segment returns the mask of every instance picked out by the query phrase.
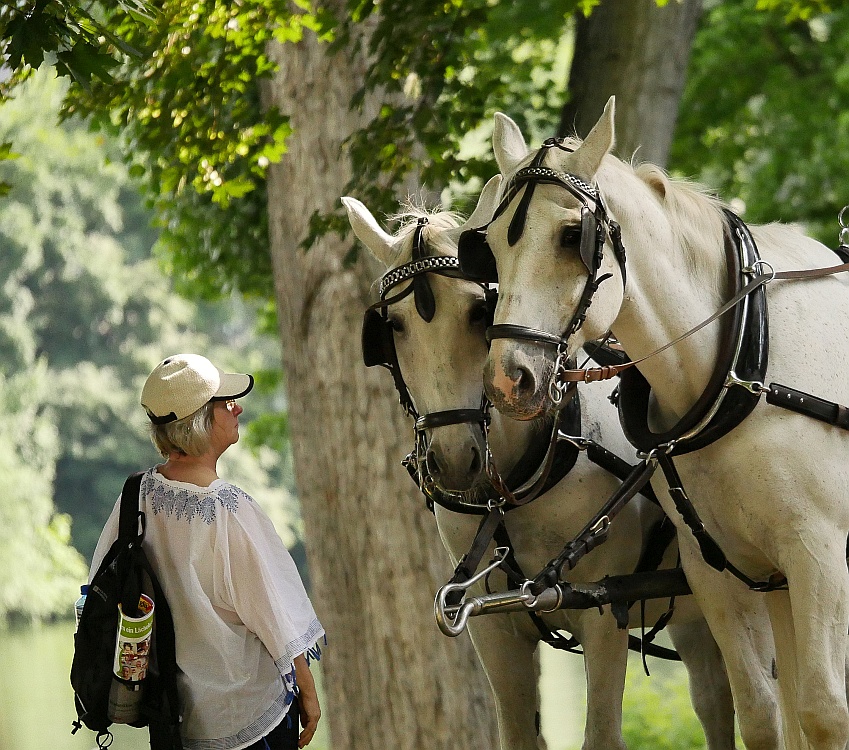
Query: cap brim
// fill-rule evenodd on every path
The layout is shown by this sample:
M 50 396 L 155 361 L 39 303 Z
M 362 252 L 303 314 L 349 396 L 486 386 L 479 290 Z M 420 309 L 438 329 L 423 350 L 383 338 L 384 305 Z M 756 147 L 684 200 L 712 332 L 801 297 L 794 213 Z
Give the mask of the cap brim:
M 220 371 L 220 384 L 218 390 L 213 397 L 213 400 L 234 399 L 240 398 L 248 394 L 252 389 L 254 385 L 254 378 L 248 374 L 226 373 Z

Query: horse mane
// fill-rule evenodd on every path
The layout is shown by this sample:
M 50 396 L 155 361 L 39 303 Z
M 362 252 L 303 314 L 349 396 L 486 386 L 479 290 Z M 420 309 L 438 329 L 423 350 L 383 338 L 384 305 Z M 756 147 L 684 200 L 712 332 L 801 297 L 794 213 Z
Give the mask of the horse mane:
M 682 178 L 672 177 L 663 169 L 652 163 L 629 164 L 609 154 L 604 161 L 600 173 L 615 170 L 619 179 L 609 184 L 621 184 L 621 175 L 631 175 L 637 179 L 637 184 L 644 188 L 639 197 L 629 202 L 634 214 L 627 219 L 640 222 L 642 210 L 638 201 L 653 200 L 660 209 L 668 222 L 675 243 L 681 250 L 692 275 L 702 277 L 707 284 L 709 279 L 717 280 L 715 269 L 717 256 L 708 249 L 722 243 L 724 222 L 723 210 L 725 204 L 701 184 Z M 603 184 L 606 180 L 602 174 L 600 189 L 606 194 Z
M 422 233 L 431 255 L 457 257 L 457 247 L 444 236 L 444 231 L 461 226 L 465 220 L 459 213 L 444 210 L 438 205 L 432 208 L 409 199 L 401 205 L 401 210 L 396 214 L 387 217 L 389 221 L 399 225 L 393 236 L 400 241 L 395 244 L 395 249 L 386 271 L 387 272 L 411 260 L 413 239 L 418 220 L 425 217 L 428 221 Z M 376 290 L 379 283 L 379 278 L 372 283 L 372 293 Z
M 428 246 L 430 254 L 435 255 L 456 257 L 457 251 L 456 246 L 444 236 L 445 230 L 456 228 L 462 225 L 465 219 L 459 213 L 443 210 L 440 205 L 430 208 L 409 200 L 403 204 L 400 212 L 389 217 L 390 221 L 398 222 L 399 227 L 394 236 L 402 240 L 398 245 L 398 251 L 392 262 L 390 269 L 410 260 L 412 256 L 412 243 L 416 227 L 420 218 L 428 219 L 422 234 Z

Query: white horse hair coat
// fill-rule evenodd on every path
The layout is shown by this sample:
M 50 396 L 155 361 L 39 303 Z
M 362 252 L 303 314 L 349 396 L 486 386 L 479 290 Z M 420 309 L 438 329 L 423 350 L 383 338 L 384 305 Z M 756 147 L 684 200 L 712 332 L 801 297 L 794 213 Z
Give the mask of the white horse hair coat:
M 844 669 L 849 611 L 846 547 L 849 530 L 849 433 L 827 424 L 768 404 L 762 398 L 746 421 L 715 443 L 674 460 L 684 485 L 705 526 L 734 565 L 754 579 L 785 575 L 789 590 L 748 596 L 767 604 L 774 632 L 787 747 L 845 750 L 849 729 Z M 569 343 L 569 351 L 610 329 L 633 360 L 649 354 L 712 315 L 728 298 L 721 204 L 692 185 L 671 178 L 651 164 L 634 168 L 609 155 L 614 141 L 613 99 L 586 140 L 570 142 L 574 152 L 551 148 L 543 164 L 597 186 L 610 218 L 620 224 L 627 257 L 627 283 L 608 243 L 601 272 L 611 274 L 594 296 L 585 324 Z M 514 200 L 488 229 L 488 241 L 496 260 L 501 292 L 494 323 L 517 324 L 561 335 L 574 310 L 588 273 L 572 249 L 559 245 L 564 229 L 579 224 L 579 201 L 557 185 L 538 184 L 528 206 L 523 235 L 510 247 L 506 230 L 519 202 Z M 815 280 L 771 282 L 768 286 L 769 354 L 767 381 L 780 383 L 837 403 L 849 404 L 849 273 Z M 713 324 L 637 366 L 652 388 L 650 425 L 655 431 L 670 430 L 700 396 L 716 365 L 720 325 Z M 555 350 L 529 342 L 501 339 L 492 343 L 485 376 L 487 393 L 501 412 L 522 420 L 544 413 Z M 744 625 L 729 602 L 694 571 L 701 561 L 691 535 L 665 491 L 660 492 L 661 503 L 678 527 L 683 564 L 693 590 L 724 655 L 736 698 L 747 675 L 733 666 Z M 792 228 L 773 225 L 750 227 L 762 256 L 776 271 L 833 266 L 840 262 L 829 249 Z M 496 158 L 506 179 L 529 161 L 529 150 L 516 124 L 499 114 L 493 140 Z
M 418 414 L 480 406 L 483 389 L 482 372 L 487 356 L 482 286 L 465 280 L 431 274 L 427 276 L 437 303 L 434 318 L 426 323 L 417 312 L 412 294 L 388 307 L 398 361 Z M 538 676 L 534 656 L 541 635 L 526 614 L 496 614 L 470 619 L 468 629 L 496 699 L 501 750 L 532 750 L 546 747 L 535 726 Z M 552 489 L 529 504 L 506 512 L 506 523 L 520 565 L 526 574 L 534 575 L 583 527 L 618 485 L 618 480 L 581 456 L 571 473 Z M 550 628 L 568 630 L 580 640 L 585 654 L 588 700 L 584 750 L 623 750 L 622 704 L 627 656 L 627 631 L 618 629 L 608 606 L 602 615 L 598 610 L 561 611 L 543 616 Z M 732 669 L 738 672 L 737 710 L 750 748 L 781 748 L 779 719 L 772 675 L 773 654 L 767 617 L 762 601 L 751 598 L 741 585 L 702 565 L 698 574 L 747 621 L 748 637 L 741 639 Z M 678 598 L 669 633 L 689 672 L 692 698 L 711 750 L 732 750 L 734 746 L 734 706 L 722 658 L 691 596 Z M 353 198 L 342 198 L 356 236 L 388 270 L 409 260 L 415 219 L 425 215 L 429 221 L 422 233 L 430 254 L 456 256 L 457 223 L 450 214 L 413 212 L 397 236 L 386 233 L 363 204 Z M 612 523 L 609 541 L 583 559 L 569 576 L 572 581 L 595 581 L 606 575 L 630 573 L 635 568 L 650 527 L 661 517 L 657 508 L 640 495 Z M 456 424 L 431 430 L 429 448 L 443 487 L 473 492 L 485 479 L 479 468 L 483 437 L 478 425 Z M 610 385 L 582 390 L 582 433 L 627 459 L 632 456 L 607 397 Z M 490 447 L 503 477 L 523 453 L 538 426 L 503 418 L 494 412 L 489 433 Z M 435 512 L 440 534 L 453 564 L 469 549 L 481 517 L 454 513 L 437 506 Z M 480 223 L 493 212 L 498 179 L 489 182 L 470 224 Z M 652 625 L 669 604 L 665 599 L 647 603 L 647 624 Z M 664 567 L 675 566 L 677 549 L 673 542 L 664 559 Z M 492 582 L 503 590 L 505 582 L 499 571 Z M 637 606 L 630 625 L 640 626 Z M 468 594 L 484 593 L 479 587 Z

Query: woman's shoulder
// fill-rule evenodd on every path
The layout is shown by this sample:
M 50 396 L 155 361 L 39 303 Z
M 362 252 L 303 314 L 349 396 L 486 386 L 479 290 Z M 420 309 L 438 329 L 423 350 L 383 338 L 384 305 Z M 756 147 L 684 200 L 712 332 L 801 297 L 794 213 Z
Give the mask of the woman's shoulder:
M 207 486 L 201 486 L 186 482 L 169 479 L 153 468 L 145 472 L 142 482 L 142 487 L 150 509 L 153 514 L 184 521 L 200 520 L 209 525 L 229 515 L 251 514 L 256 503 L 247 493 L 237 486 L 223 479 L 216 479 Z

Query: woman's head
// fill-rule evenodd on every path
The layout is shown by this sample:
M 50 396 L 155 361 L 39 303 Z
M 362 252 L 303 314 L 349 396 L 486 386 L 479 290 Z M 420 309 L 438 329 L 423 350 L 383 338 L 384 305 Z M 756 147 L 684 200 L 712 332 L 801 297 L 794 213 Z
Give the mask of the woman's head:
M 216 408 L 226 410 L 227 414 L 221 414 L 225 421 L 233 415 L 237 418 L 242 409 L 233 401 L 247 394 L 253 387 L 253 377 L 247 374 L 225 373 L 213 365 L 207 358 L 193 354 L 180 354 L 165 358 L 152 372 L 145 383 L 140 400 L 151 422 L 151 438 L 158 451 L 166 458 L 174 452 L 197 457 L 207 452 L 221 432 L 221 425 L 216 423 Z M 235 421 L 235 438 L 233 438 L 233 424 L 225 424 L 224 432 L 230 435 L 228 445 L 238 439 L 238 429 Z

